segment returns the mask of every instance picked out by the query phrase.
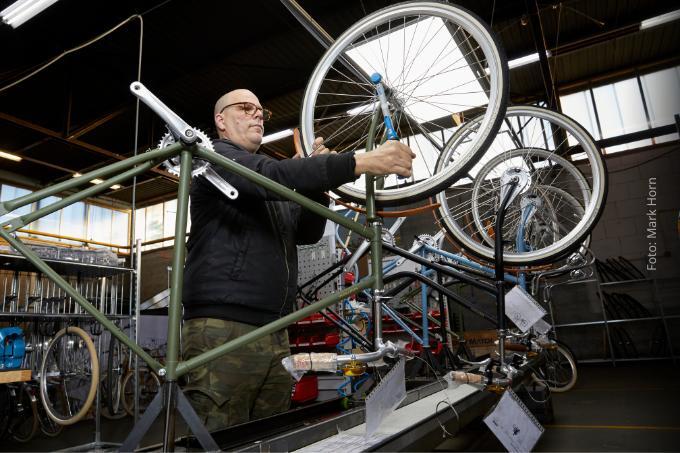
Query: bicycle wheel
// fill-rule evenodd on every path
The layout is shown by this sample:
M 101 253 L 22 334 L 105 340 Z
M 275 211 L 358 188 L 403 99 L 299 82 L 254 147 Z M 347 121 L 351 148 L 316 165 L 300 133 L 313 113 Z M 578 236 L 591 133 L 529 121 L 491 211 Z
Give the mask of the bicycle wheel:
M 105 417 L 112 419 L 122 418 L 126 413 L 121 402 L 121 391 L 123 378 L 127 370 L 127 362 L 129 359 L 128 348 L 113 336 L 111 336 L 108 352 L 107 363 L 107 370 L 105 378 L 105 386 L 106 404 L 103 413 Z
M 545 358 L 543 364 L 532 374 L 532 378 L 535 382 L 545 384 L 551 392 L 565 392 L 574 387 L 578 377 L 576 362 L 572 354 L 566 346 L 560 343 L 556 343 L 553 347 L 544 349 L 541 352 Z
M 385 133 L 384 123 L 377 126 L 374 137 L 369 137 L 369 126 L 376 110 L 380 108 L 369 76 L 374 73 L 381 74 L 395 128 L 402 141 L 409 144 L 416 154 L 413 176 L 407 181 L 393 175 L 382 178 L 375 194 L 378 204 L 392 206 L 420 200 L 440 190 L 474 164 L 476 155 L 484 151 L 497 132 L 504 115 L 508 86 L 506 57 L 489 28 L 477 16 L 458 6 L 432 2 L 407 2 L 384 8 L 359 21 L 342 34 L 327 51 L 316 67 L 305 91 L 300 121 L 304 152 L 308 154 L 315 136 L 324 136 L 326 146 L 338 152 L 365 151 L 368 142 L 380 143 Z M 455 162 L 435 172 L 435 163 L 445 146 L 446 139 L 471 110 L 482 113 L 478 134 L 464 152 L 458 153 Z M 365 202 L 365 184 L 361 177 L 357 182 L 343 185 L 335 191 L 343 197 L 359 203 Z
M 580 246 L 595 225 L 602 211 L 606 197 L 607 177 L 605 164 L 597 146 L 586 130 L 566 116 L 543 108 L 531 106 L 508 107 L 505 117 L 504 125 L 487 152 L 465 177 L 437 195 L 439 219 L 447 231 L 466 251 L 488 260 L 494 260 L 495 213 L 499 204 L 501 188 L 500 179 L 506 172 L 517 171 L 526 183 L 519 194 L 507 209 L 503 235 L 507 242 L 504 248 L 504 260 L 509 265 L 529 265 L 554 261 Z M 436 166 L 446 166 L 450 155 L 454 155 L 476 134 L 477 120 L 467 123 L 453 135 Z M 530 218 L 523 217 L 531 211 Z
M 57 423 L 63 425 L 71 425 L 82 419 L 88 412 L 94 400 L 99 379 L 99 364 L 94 344 L 87 333 L 78 327 L 68 327 L 59 331 L 51 341 L 44 355 L 40 373 L 40 393 L 42 402 L 48 416 Z
M 45 410 L 44 405 L 40 403 L 41 404 L 37 404 L 38 415 L 40 430 L 43 434 L 49 437 L 56 437 L 60 435 L 63 430 L 64 426 L 57 423 L 51 418 L 50 418 Z M 38 385 L 36 385 L 36 391 L 40 391 L 37 389 Z
M 9 424 L 9 429 L 12 439 L 18 442 L 23 443 L 29 442 L 37 432 L 39 424 L 37 406 L 37 398 L 28 385 L 22 385 L 12 388 L 13 404 L 15 409 Z
M 146 409 L 160 389 L 161 384 L 157 374 L 147 369 L 139 369 L 139 413 L 142 414 Z M 122 388 L 122 401 L 125 411 L 132 416 L 134 415 L 134 370 L 130 370 L 123 379 Z

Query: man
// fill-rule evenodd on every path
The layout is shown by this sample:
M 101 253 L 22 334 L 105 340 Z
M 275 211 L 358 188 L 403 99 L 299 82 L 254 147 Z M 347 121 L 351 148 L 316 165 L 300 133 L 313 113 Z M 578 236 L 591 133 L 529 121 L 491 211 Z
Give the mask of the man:
M 215 170 L 239 191 L 237 200 L 229 200 L 203 178 L 194 179 L 191 189 L 191 231 L 185 268 L 184 291 L 183 357 L 187 359 L 254 330 L 291 312 L 295 300 L 297 281 L 297 244 L 311 244 L 321 239 L 326 220 L 241 177 L 221 169 Z M 269 115 L 252 92 L 240 88 L 223 95 L 215 105 L 214 118 L 219 137 L 214 143 L 215 152 L 324 204 L 324 191 L 354 180 L 363 173 L 411 175 L 412 160 L 415 156 L 406 145 L 391 140 L 372 152 L 356 155 L 331 153 L 318 137 L 314 144 L 314 155 L 308 158 L 278 161 L 257 153 L 263 136 L 265 115 Z M 281 359 L 290 355 L 287 331 L 283 329 L 230 353 L 191 373 L 184 389 L 196 411 L 210 431 L 285 411 L 289 406 L 292 380 L 281 364 Z

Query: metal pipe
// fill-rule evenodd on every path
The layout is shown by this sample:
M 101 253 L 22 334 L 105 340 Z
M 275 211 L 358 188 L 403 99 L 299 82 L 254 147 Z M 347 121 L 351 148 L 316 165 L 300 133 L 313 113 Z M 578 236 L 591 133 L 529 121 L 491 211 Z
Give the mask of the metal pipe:
M 249 333 L 203 353 L 188 360 L 178 364 L 175 375 L 178 377 L 183 375 L 192 370 L 256 340 L 279 330 L 295 322 L 332 305 L 355 293 L 372 287 L 375 282 L 375 278 L 371 276 L 361 282 L 327 297 L 316 303 L 300 309 L 273 322 L 259 328 Z
M 150 367 L 156 371 L 162 368 L 161 364 L 153 358 L 137 344 L 131 340 L 113 323 L 103 314 L 94 307 L 82 296 L 65 280 L 51 268 L 28 247 L 19 240 L 8 233 L 4 229 L 0 228 L 0 236 L 4 239 L 41 272 L 62 289 L 70 296 L 87 312 L 99 322 L 107 329 L 111 331 L 114 336 L 129 347 L 131 351 L 140 356 Z
M 168 306 L 168 324 L 166 366 L 166 380 L 171 382 L 177 380 L 176 369 L 179 359 L 179 347 L 181 316 L 181 302 L 183 286 L 183 273 L 186 247 L 183 239 L 186 235 L 192 164 L 192 152 L 186 149 L 181 152 L 180 176 L 178 192 L 175 231 L 175 237 L 179 239 L 174 248 L 172 263 L 171 289 Z
M 413 352 L 397 346 L 389 340 L 387 343 L 380 343 L 380 344 L 376 351 L 372 352 L 359 354 L 339 355 L 337 357 L 337 361 L 338 365 L 349 363 L 355 361 L 366 363 L 376 361 L 386 356 L 394 358 L 401 354 L 407 356 L 413 356 Z
M 434 289 L 445 294 L 448 297 L 452 299 L 457 303 L 481 317 L 497 326 L 497 321 L 494 317 L 487 314 L 469 304 L 467 301 L 460 296 L 454 293 L 447 288 L 419 273 L 411 271 L 402 271 L 385 277 L 384 281 L 388 283 L 392 281 L 404 278 L 421 281 L 426 283 Z
M 134 285 L 133 300 L 130 301 L 130 312 L 134 301 L 134 320 L 134 333 L 135 343 L 139 344 L 139 326 L 141 314 L 140 293 L 141 295 L 141 259 L 142 255 L 141 244 L 141 239 L 136 239 L 135 246 L 135 280 Z M 139 419 L 139 363 L 138 356 L 135 354 L 134 361 L 134 418 L 135 424 Z
M 18 198 L 0 203 L 0 215 L 13 211 L 18 208 L 45 198 L 82 185 L 96 178 L 100 178 L 116 172 L 122 170 L 132 167 L 138 164 L 154 160 L 161 160 L 172 156 L 176 154 L 181 150 L 183 145 L 180 143 L 165 148 L 161 148 L 146 152 L 137 156 L 126 159 L 89 172 L 77 178 L 72 178 L 66 181 L 45 188 Z
M 229 171 L 245 178 L 252 182 L 289 200 L 296 202 L 306 209 L 326 218 L 349 229 L 366 238 L 371 238 L 372 234 L 371 229 L 352 221 L 320 204 L 311 200 L 304 196 L 270 179 L 263 176 L 256 172 L 236 163 L 213 151 L 197 146 L 194 155 L 200 158 L 222 167 Z
M 380 218 L 376 214 L 375 196 L 374 198 L 376 178 L 372 175 L 366 173 L 365 177 L 366 187 L 366 218 L 370 226 L 373 233 L 370 239 L 371 261 L 371 274 L 375 279 L 375 283 L 373 286 L 373 294 L 372 313 L 374 337 L 373 341 L 375 349 L 379 350 L 382 343 L 382 309 L 383 287 L 382 238 L 382 223 Z M 381 110 L 375 109 L 369 128 L 366 146 L 366 152 L 371 152 L 375 146 L 374 137 L 374 133 L 381 118 Z
M 496 214 L 495 231 L 495 275 L 497 311 L 500 365 L 502 371 L 505 363 L 505 339 L 507 331 L 505 318 L 504 263 L 503 232 L 504 220 L 508 203 L 512 199 L 518 183 L 518 179 L 514 177 L 507 183 L 510 187 L 502 201 Z
M 470 285 L 494 295 L 496 294 L 496 288 L 488 283 L 480 281 L 467 275 L 464 273 L 428 260 L 422 257 L 386 243 L 383 243 L 383 248 L 386 250 L 422 265 L 424 265 L 432 269 Z

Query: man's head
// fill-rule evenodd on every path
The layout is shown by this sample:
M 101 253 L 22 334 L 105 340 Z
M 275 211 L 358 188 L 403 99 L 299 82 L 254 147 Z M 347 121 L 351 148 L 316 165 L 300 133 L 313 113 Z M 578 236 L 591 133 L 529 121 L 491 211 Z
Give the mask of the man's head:
M 215 105 L 214 113 L 215 123 L 219 137 L 228 139 L 248 151 L 253 152 L 257 151 L 261 143 L 264 129 L 263 124 L 264 119 L 262 107 L 258 99 L 251 91 L 244 89 L 237 89 L 227 93 L 220 98 Z

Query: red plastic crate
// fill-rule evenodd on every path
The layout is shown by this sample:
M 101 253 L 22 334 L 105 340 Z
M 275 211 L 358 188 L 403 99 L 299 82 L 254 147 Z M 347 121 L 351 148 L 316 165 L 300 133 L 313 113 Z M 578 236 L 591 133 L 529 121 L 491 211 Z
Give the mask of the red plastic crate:
M 303 403 L 316 400 L 319 392 L 318 387 L 318 379 L 316 375 L 305 375 L 299 381 L 294 384 L 291 397 L 291 401 L 295 403 Z

